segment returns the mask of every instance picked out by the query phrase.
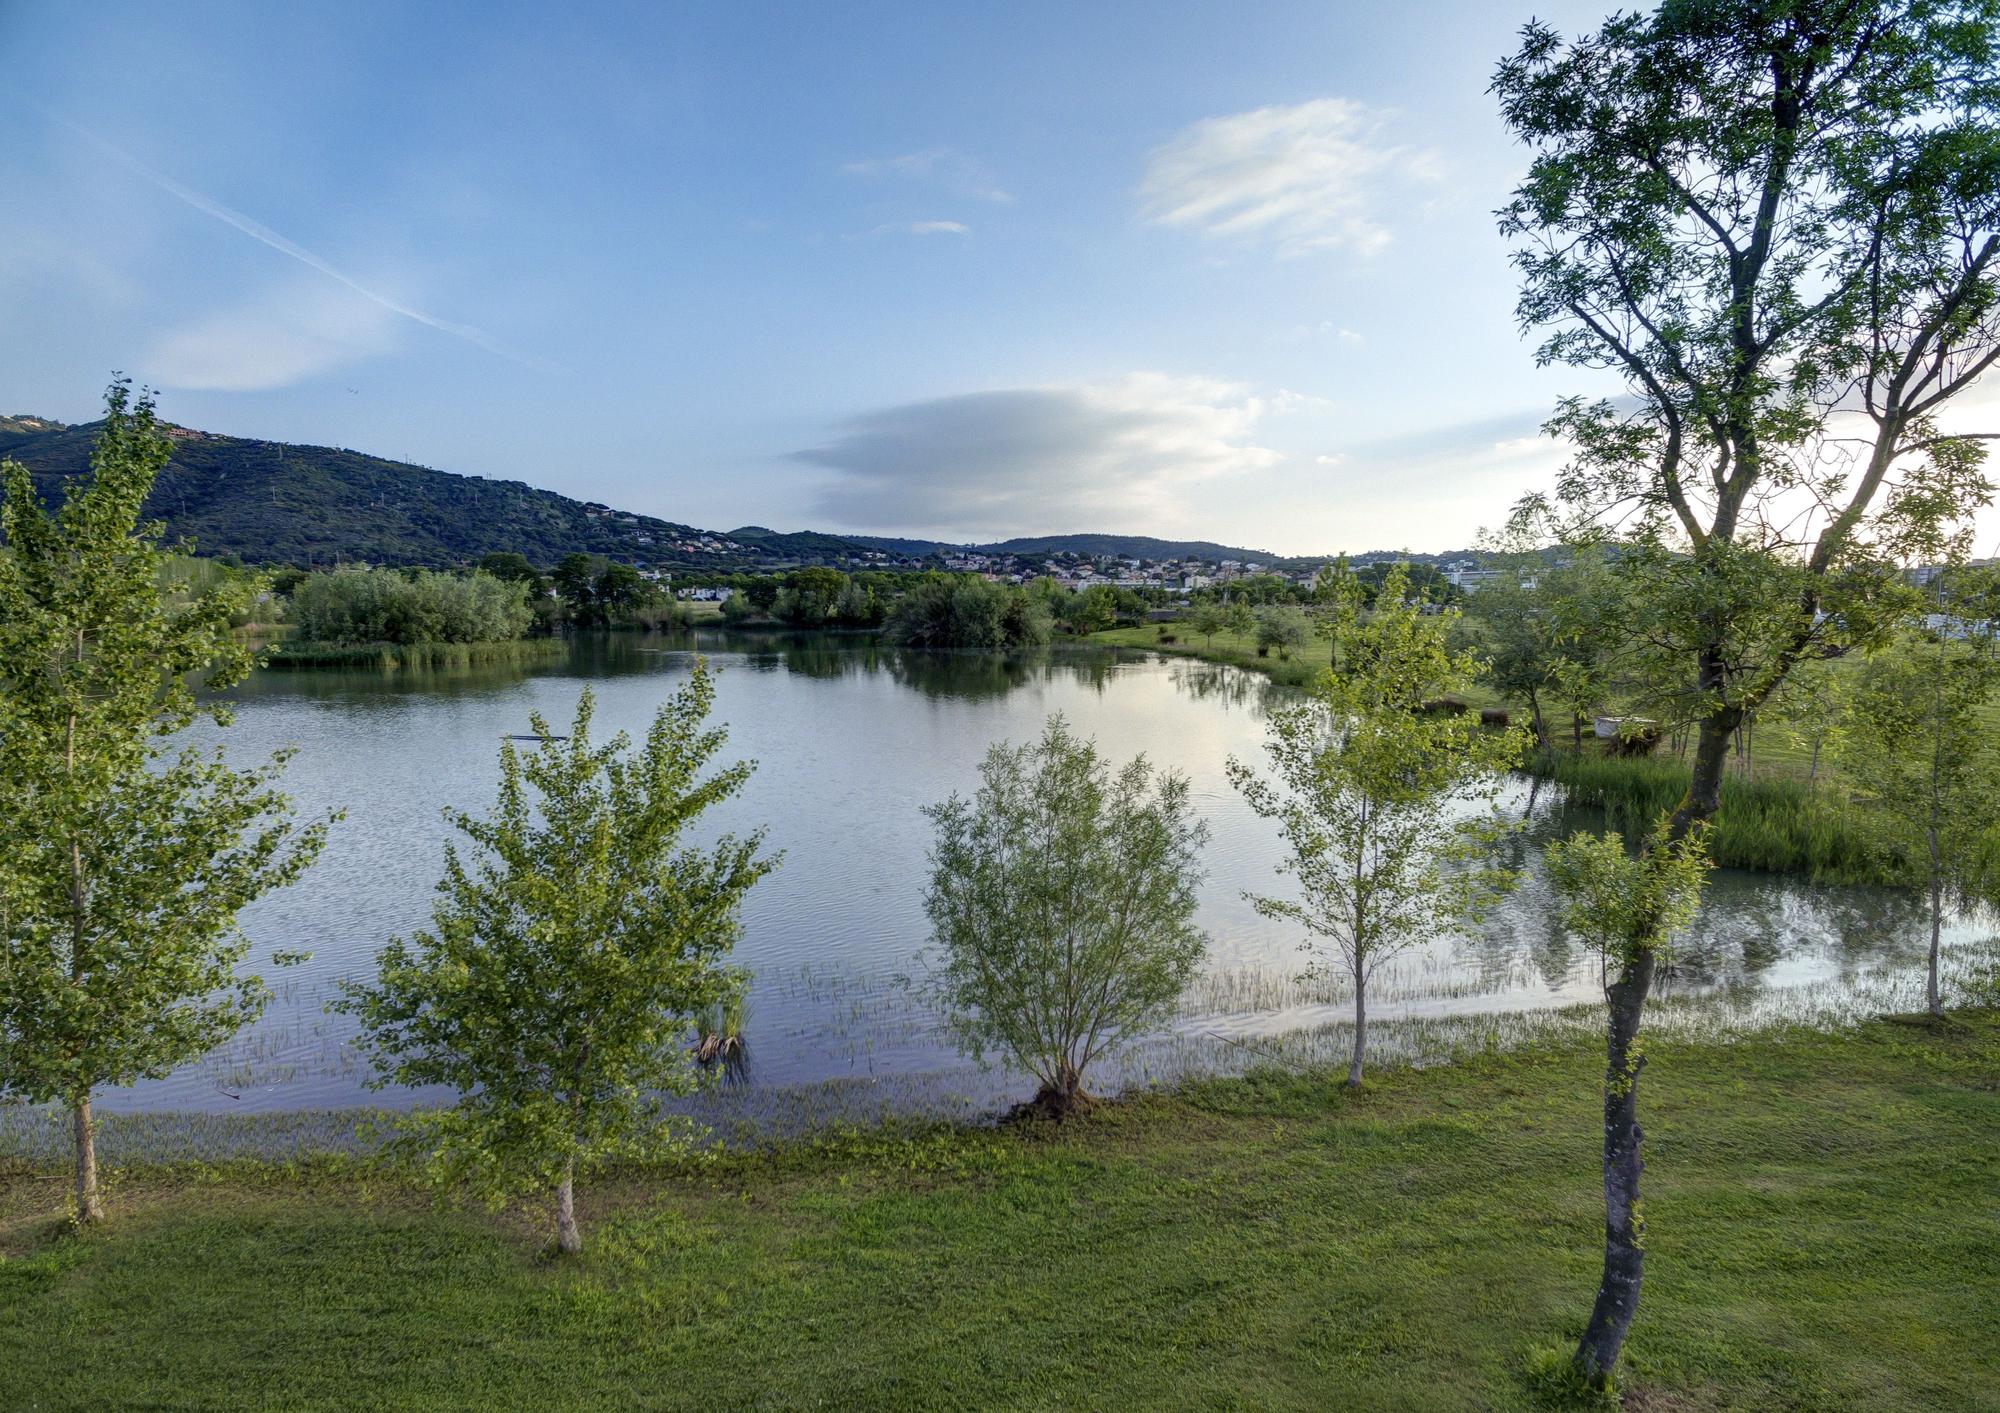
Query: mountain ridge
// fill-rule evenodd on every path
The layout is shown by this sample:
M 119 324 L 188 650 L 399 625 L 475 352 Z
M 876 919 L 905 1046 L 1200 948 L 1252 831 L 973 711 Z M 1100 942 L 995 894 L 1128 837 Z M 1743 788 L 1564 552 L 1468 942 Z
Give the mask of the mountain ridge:
M 306 566 L 362 560 L 391 565 L 449 565 L 512 549 L 545 566 L 573 551 L 699 571 L 809 563 L 866 563 L 884 554 L 915 561 L 970 555 L 1035 558 L 1063 554 L 1110 558 L 1232 560 L 1282 567 L 1323 563 L 1333 556 L 1284 556 L 1207 540 L 1099 533 L 1029 536 L 977 543 L 806 530 L 782 532 L 752 523 L 724 533 L 570 497 L 528 483 L 446 471 L 345 448 L 237 437 L 162 422 L 174 449 L 145 508 L 149 517 L 165 521 L 171 539 L 193 539 L 198 553 Z M 0 454 L 25 464 L 45 502 L 58 503 L 66 480 L 85 472 L 98 423 L 70 424 L 30 414 L 0 415 Z M 1435 562 L 1452 556 L 1396 553 L 1415 562 Z

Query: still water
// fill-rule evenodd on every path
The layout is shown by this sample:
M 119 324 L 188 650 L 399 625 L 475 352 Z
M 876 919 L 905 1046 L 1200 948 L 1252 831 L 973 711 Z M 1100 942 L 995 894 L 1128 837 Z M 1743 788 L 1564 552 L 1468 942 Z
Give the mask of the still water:
M 957 1056 L 906 982 L 921 973 L 927 932 L 920 899 L 930 829 L 921 807 L 976 786 L 976 765 L 991 742 L 1028 739 L 1058 710 L 1116 759 L 1138 753 L 1187 775 L 1211 833 L 1200 920 L 1212 939 L 1207 971 L 1163 1045 L 1195 1067 L 1342 1017 L 1344 996 L 1300 975 L 1308 959 L 1296 928 L 1257 916 L 1243 891 L 1281 889 L 1275 829 L 1251 814 L 1224 778 L 1229 757 L 1260 758 L 1266 711 L 1279 689 L 1258 675 L 1135 652 L 1057 649 L 1021 658 L 916 654 L 842 639 L 704 636 L 583 642 L 554 664 L 447 673 L 262 672 L 238 689 L 228 749 L 244 763 L 295 746 L 284 783 L 306 815 L 345 810 L 321 859 L 301 882 L 246 911 L 242 925 L 277 994 L 262 1019 L 218 1051 L 164 1079 L 99 1094 L 101 1109 L 242 1112 L 405 1102 L 438 1096 L 368 1091 L 347 1018 L 324 1012 L 341 979 L 366 975 L 383 941 L 426 925 L 447 833 L 443 808 L 485 809 L 496 786 L 498 744 L 539 712 L 561 733 L 586 684 L 598 694 L 597 731 L 642 734 L 658 704 L 686 679 L 698 650 L 717 672 L 717 717 L 729 727 L 728 757 L 757 761 L 751 785 L 712 820 L 715 830 L 765 828 L 785 862 L 748 897 L 737 961 L 751 971 L 746 1091 L 820 1092 L 989 1106 L 1019 1088 L 1011 1076 L 978 1072 Z M 1768 992 L 1877 977 L 1921 960 L 1921 920 L 1902 899 L 1874 890 L 1812 888 L 1789 878 L 1721 872 L 1667 988 Z M 1534 867 L 1541 841 L 1576 824 L 1548 794 L 1520 785 L 1508 798 L 1532 824 L 1510 847 L 1527 880 L 1476 935 L 1447 939 L 1388 965 L 1371 994 L 1372 1017 L 1519 1012 L 1596 998 L 1599 980 L 1589 957 L 1560 938 Z M 275 973 L 267 959 L 281 948 L 311 952 L 307 963 Z M 1163 1073 L 1129 1060 L 1126 1081 Z

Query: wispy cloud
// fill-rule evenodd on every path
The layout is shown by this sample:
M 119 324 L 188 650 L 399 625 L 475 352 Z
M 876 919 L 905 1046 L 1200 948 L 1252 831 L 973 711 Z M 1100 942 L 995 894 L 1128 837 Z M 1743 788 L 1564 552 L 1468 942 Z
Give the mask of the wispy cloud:
M 1159 224 L 1198 230 L 1210 236 L 1267 242 L 1285 256 L 1332 248 L 1370 256 L 1392 241 L 1383 211 L 1395 189 L 1408 183 L 1435 181 L 1441 170 L 1436 154 L 1395 141 L 1390 135 L 1393 115 L 1349 99 L 1326 98 L 1289 106 L 1275 106 L 1197 122 L 1152 152 L 1139 191 L 1143 216 Z
M 872 233 L 876 235 L 895 234 L 906 234 L 916 236 L 925 236 L 942 234 L 963 236 L 971 234 L 971 228 L 963 223 L 950 220 L 922 220 L 912 222 L 884 224 L 876 227 Z
M 839 169 L 843 174 L 866 179 L 897 177 L 927 182 L 958 196 L 1003 204 L 1013 202 L 1013 195 L 1001 187 L 982 164 L 952 148 L 938 147 L 889 157 L 862 159 L 845 163 Z
M 255 301 L 211 314 L 156 339 L 139 364 L 147 380 L 166 387 L 231 392 L 268 390 L 287 386 L 391 349 L 399 326 L 396 316 L 378 303 L 326 282 L 299 275 Z
M 540 371 L 561 371 L 555 364 L 512 348 L 477 327 L 436 317 L 361 283 L 320 256 L 252 218 L 155 169 L 94 132 L 60 116 L 43 110 L 47 118 L 72 132 L 127 169 L 190 206 L 314 270 L 395 315 L 461 339 L 496 355 Z
M 965 394 L 882 409 L 854 419 L 830 443 L 796 453 L 796 459 L 839 473 L 821 495 L 819 510 L 848 526 L 973 534 L 1069 529 L 1088 524 L 1171 523 L 1187 518 L 1183 493 L 1195 483 L 1271 467 L 1284 458 L 1254 440 L 1267 404 L 1242 385 L 1205 378 L 1136 373 L 1105 381 Z

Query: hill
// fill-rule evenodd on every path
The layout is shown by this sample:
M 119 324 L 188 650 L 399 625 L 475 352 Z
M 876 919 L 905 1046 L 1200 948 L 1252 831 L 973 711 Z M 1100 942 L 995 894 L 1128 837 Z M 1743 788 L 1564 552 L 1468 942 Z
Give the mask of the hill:
M 306 565 L 358 560 L 397 565 L 461 563 L 495 551 L 517 550 L 544 566 L 573 551 L 698 568 L 746 567 L 752 563 L 836 557 L 847 542 L 823 535 L 787 536 L 764 530 L 754 547 L 686 525 L 579 501 L 523 483 L 455 474 L 344 449 L 239 438 L 169 426 L 174 451 L 148 502 L 147 514 L 166 522 L 171 537 L 192 539 L 202 554 L 239 556 L 247 561 Z M 67 425 L 43 417 L 0 417 L 0 454 L 26 464 L 46 501 L 59 502 L 65 479 L 85 472 L 97 424 Z
M 491 552 L 516 550 L 544 567 L 573 551 L 672 568 L 717 571 L 819 564 L 858 566 L 889 556 L 911 563 L 970 553 L 1033 559 L 1057 555 L 1165 561 L 1241 562 L 1297 571 L 1325 562 L 1325 556 L 1291 557 L 1209 541 L 1098 533 L 1022 537 L 981 544 L 811 531 L 783 532 L 751 524 L 723 534 L 579 500 L 519 482 L 457 474 L 346 449 L 241 438 L 167 425 L 174 449 L 148 503 L 147 514 L 165 522 L 172 539 L 192 539 L 199 553 L 305 566 L 357 561 L 394 565 L 462 564 Z M 57 503 L 66 479 L 85 473 L 97 427 L 20 414 L 0 416 L 0 455 L 26 464 L 45 500 Z M 1453 556 L 1406 554 L 1411 561 L 1436 562 Z

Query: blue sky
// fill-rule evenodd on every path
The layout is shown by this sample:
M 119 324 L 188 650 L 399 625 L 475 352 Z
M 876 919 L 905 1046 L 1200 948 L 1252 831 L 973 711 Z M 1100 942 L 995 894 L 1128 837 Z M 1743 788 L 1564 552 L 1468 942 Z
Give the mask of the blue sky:
M 1462 547 L 1556 463 L 1536 429 L 1559 394 L 1603 388 L 1590 374 L 1538 369 L 1512 318 L 1514 281 L 1490 215 L 1526 163 L 1501 128 L 1485 83 L 1529 11 L 1502 4 L 1068 4 L 64 5 L 0 2 L 11 93 L 0 97 L 0 409 L 86 420 L 114 368 L 158 386 L 169 418 L 220 432 L 353 447 L 456 471 L 511 478 L 707 527 L 774 526 L 981 539 L 1072 530 L 1194 535 L 1291 553 Z M 1602 18 L 1601 1 L 1532 11 L 1568 30 Z

